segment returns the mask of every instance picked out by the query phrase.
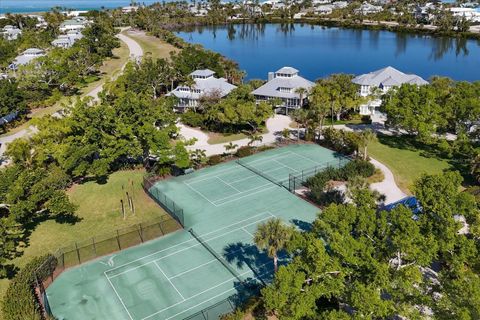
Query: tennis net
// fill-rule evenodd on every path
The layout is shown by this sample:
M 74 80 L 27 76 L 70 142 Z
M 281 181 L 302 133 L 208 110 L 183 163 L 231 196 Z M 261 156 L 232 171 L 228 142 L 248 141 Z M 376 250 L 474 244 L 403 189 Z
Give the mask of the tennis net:
M 238 160 L 235 162 L 247 169 L 258 175 L 271 182 L 281 187 L 285 187 L 281 181 L 277 181 L 273 178 L 261 172 L 253 167 L 242 161 Z
M 234 269 L 232 267 L 229 263 L 208 244 L 191 228 L 189 231 L 195 239 L 207 249 L 228 271 L 242 283 L 244 282 L 244 281 L 239 273 Z

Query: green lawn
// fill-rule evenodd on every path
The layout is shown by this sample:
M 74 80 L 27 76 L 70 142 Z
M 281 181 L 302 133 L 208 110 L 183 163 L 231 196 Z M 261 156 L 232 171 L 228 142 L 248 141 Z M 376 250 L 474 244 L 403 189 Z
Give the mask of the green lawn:
M 125 31 L 124 34 L 139 43 L 145 55 L 151 54 L 152 58 L 167 58 L 170 56 L 170 52 L 174 51 L 178 51 L 179 49 L 153 36 L 146 35 L 144 32 L 139 32 Z
M 447 160 L 433 157 L 427 157 L 423 155 L 421 150 L 406 146 L 398 143 L 401 138 L 383 136 L 379 136 L 379 141 L 371 143 L 368 148 L 369 156 L 385 164 L 393 172 L 397 184 L 404 192 L 409 193 L 414 181 L 424 173 L 431 174 L 439 173 L 446 169 L 452 167 Z
M 223 133 L 209 132 L 207 133 L 209 137 L 207 142 L 210 144 L 222 144 L 232 142 L 243 139 L 248 138 L 248 135 L 244 133 L 239 133 L 233 134 Z M 260 134 L 264 134 L 269 132 L 266 128 L 262 128 Z
M 23 255 L 14 261 L 15 265 L 22 267 L 31 257 L 53 251 L 61 247 L 71 244 L 76 241 L 89 239 L 94 236 L 103 234 L 106 232 L 138 223 L 142 221 L 156 219 L 167 213 L 145 194 L 141 186 L 142 178 L 144 174 L 144 170 L 119 171 L 111 175 L 105 185 L 94 182 L 87 182 L 83 184 L 73 186 L 68 192 L 72 202 L 80 206 L 75 214 L 81 220 L 74 224 L 60 223 L 50 220 L 40 223 L 31 234 L 28 247 L 25 248 Z M 127 208 L 127 216 L 125 221 L 121 215 L 120 199 L 126 201 L 125 190 L 133 196 L 136 213 L 134 216 Z M 8 285 L 8 280 L 0 280 L 0 297 L 3 295 Z

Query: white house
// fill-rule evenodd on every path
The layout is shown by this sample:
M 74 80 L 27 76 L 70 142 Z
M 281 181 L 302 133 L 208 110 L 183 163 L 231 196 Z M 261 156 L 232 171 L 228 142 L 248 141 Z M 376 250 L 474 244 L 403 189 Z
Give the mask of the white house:
M 252 92 L 258 102 L 271 100 L 275 99 L 279 99 L 282 103 L 278 106 L 277 111 L 281 111 L 288 114 L 289 110 L 294 110 L 304 106 L 307 102 L 307 92 L 313 87 L 314 83 L 300 76 L 299 75 L 299 71 L 291 67 L 284 67 L 274 72 L 269 72 L 268 77 L 268 82 Z M 302 94 L 299 92 L 299 88 L 303 88 L 306 92 Z
M 314 12 L 320 15 L 327 15 L 332 13 L 334 8 L 334 6 L 329 4 L 327 5 L 321 5 L 314 8 Z
M 80 31 L 84 29 L 87 26 L 88 22 L 85 17 L 80 16 L 75 18 L 73 19 L 63 21 L 58 29 L 62 32 L 72 31 L 70 30 Z
M 455 8 L 450 8 L 450 10 L 454 16 L 461 18 L 463 18 L 462 17 L 471 22 L 480 22 L 480 7 L 478 8 L 458 7 L 453 7 Z
M 2 33 L 3 37 L 7 40 L 15 40 L 20 36 L 22 32 L 21 29 L 18 28 L 11 25 L 6 25 L 0 33 Z
M 82 38 L 83 38 L 83 36 L 81 32 L 73 30 L 67 32 L 67 34 L 58 36 L 57 39 L 53 40 L 51 44 L 56 47 L 69 48 L 78 40 Z
M 383 8 L 382 6 L 376 6 L 369 3 L 368 2 L 364 2 L 360 7 L 354 10 L 355 13 L 358 14 L 364 15 L 376 13 L 380 12 L 384 9 Z
M 126 7 L 122 7 L 122 12 L 124 13 L 128 13 L 135 12 L 140 8 L 137 6 L 124 6 Z
M 181 111 L 185 111 L 189 108 L 193 108 L 199 106 L 199 101 L 202 97 L 215 94 L 222 98 L 228 95 L 228 94 L 237 87 L 227 82 L 226 78 L 218 78 L 214 77 L 215 71 L 207 69 L 193 71 L 190 75 L 193 79 L 195 83 L 191 88 L 184 85 L 179 86 L 166 95 L 169 96 L 174 96 L 178 98 L 178 102 L 176 108 Z
M 372 72 L 355 77 L 355 78 L 351 81 L 359 86 L 359 94 L 364 97 L 371 95 L 377 87 L 382 95 L 393 87 L 399 86 L 403 84 L 407 84 L 424 85 L 429 83 L 419 76 L 414 74 L 406 74 L 388 65 L 388 67 Z M 376 110 L 381 104 L 381 100 L 372 100 L 367 104 L 360 106 L 360 114 L 365 115 L 374 115 Z
M 18 69 L 19 66 L 28 64 L 29 63 L 33 60 L 37 58 L 45 55 L 45 53 L 42 49 L 34 48 L 30 48 L 26 50 L 25 50 L 21 55 L 17 56 L 14 60 L 9 66 L 10 69 L 14 70 Z

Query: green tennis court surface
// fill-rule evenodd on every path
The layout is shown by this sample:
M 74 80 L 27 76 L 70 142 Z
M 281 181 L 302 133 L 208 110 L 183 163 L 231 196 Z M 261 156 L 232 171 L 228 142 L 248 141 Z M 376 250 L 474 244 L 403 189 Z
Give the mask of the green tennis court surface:
M 157 193 L 165 194 L 183 209 L 185 229 L 163 237 L 82 265 L 64 272 L 47 289 L 48 300 L 54 315 L 59 319 L 123 319 L 127 320 L 162 319 L 183 319 L 234 294 L 240 299 L 248 294 L 252 283 L 270 282 L 273 272 L 273 262 L 255 247 L 252 239 L 257 225 L 273 217 L 277 217 L 303 228 L 314 219 L 318 209 L 295 196 L 279 185 L 288 180 L 289 174 L 337 160 L 333 152 L 315 145 L 295 145 L 263 152 L 241 160 L 243 166 L 234 161 L 200 170 L 195 173 L 157 183 L 150 190 L 153 195 Z M 191 227 L 195 235 L 188 231 Z

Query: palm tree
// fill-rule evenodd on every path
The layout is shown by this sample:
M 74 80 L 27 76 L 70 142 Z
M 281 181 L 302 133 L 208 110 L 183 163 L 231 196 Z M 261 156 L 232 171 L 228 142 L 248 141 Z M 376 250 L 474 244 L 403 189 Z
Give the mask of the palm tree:
M 300 108 L 300 109 L 295 110 L 293 114 L 292 115 L 293 120 L 297 123 L 297 140 L 299 140 L 300 136 L 300 131 L 299 133 L 300 126 L 305 129 L 305 135 L 306 137 L 308 123 L 310 119 L 310 116 L 308 111 L 304 109 Z
M 274 271 L 277 272 L 278 268 L 278 252 L 285 249 L 287 243 L 290 239 L 293 232 L 292 228 L 286 225 L 278 218 L 273 218 L 263 223 L 259 224 L 256 231 L 254 235 L 254 242 L 259 249 L 265 251 L 270 258 L 273 258 L 274 266 Z
M 359 142 L 359 146 L 363 148 L 363 159 L 367 161 L 368 154 L 367 156 L 367 151 L 368 145 L 372 142 L 377 140 L 377 138 L 376 134 L 373 130 L 369 129 L 365 129 L 365 130 L 361 132 L 359 136 L 360 140 Z
M 299 106 L 300 108 L 303 107 L 303 102 L 305 94 L 309 93 L 308 92 L 307 89 L 306 89 L 302 87 L 299 87 L 295 89 L 295 93 L 299 95 L 299 99 L 300 101 Z
M 249 141 L 248 145 L 251 146 L 253 143 L 254 145 L 256 141 L 261 142 L 263 141 L 263 136 L 259 134 L 250 134 L 252 135 L 248 135 L 250 136 L 248 137 L 250 141 Z
M 224 145 L 224 147 L 228 154 L 232 154 L 230 153 L 238 147 L 238 145 L 233 143 L 234 142 L 229 142 L 228 144 Z

